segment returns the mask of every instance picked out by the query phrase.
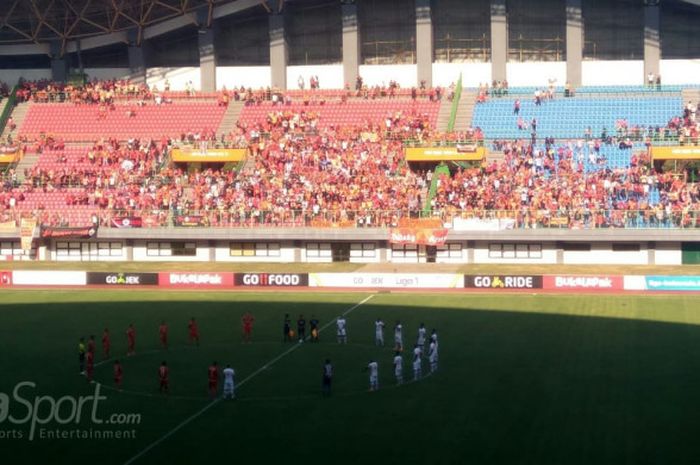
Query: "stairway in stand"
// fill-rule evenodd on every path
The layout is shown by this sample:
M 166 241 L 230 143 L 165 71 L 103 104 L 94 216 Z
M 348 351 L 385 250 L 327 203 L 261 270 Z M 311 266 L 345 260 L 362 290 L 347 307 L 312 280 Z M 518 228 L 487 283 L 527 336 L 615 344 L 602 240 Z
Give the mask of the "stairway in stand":
M 476 103 L 477 94 L 474 92 L 463 91 L 460 100 L 455 120 L 454 131 L 457 132 L 463 132 L 472 127 L 473 114 Z
M 11 116 L 18 129 L 22 126 L 28 110 L 30 103 L 28 102 L 21 102 L 16 105 L 11 114 Z M 8 124 L 0 136 L 0 140 L 5 140 L 10 133 L 10 129 Z M 17 131 L 16 129 L 12 136 L 13 138 L 17 139 Z
M 218 128 L 217 135 L 220 137 L 221 134 L 227 134 L 232 131 L 235 127 L 238 120 L 241 112 L 244 106 L 243 102 L 237 101 L 231 101 L 226 111 Z

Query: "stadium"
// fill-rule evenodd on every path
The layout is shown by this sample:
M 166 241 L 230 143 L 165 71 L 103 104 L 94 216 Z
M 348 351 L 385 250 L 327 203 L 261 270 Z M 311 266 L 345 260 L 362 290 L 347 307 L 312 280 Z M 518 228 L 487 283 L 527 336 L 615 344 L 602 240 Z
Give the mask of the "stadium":
M 502 463 L 545 464 L 694 463 L 700 451 L 691 436 L 697 426 L 700 278 L 700 73 L 699 0 L 3 0 L 0 13 L 0 333 L 5 356 L 0 359 L 0 440 L 3 459 L 12 464 L 71 463 L 81 458 L 104 464 L 185 464 L 219 461 L 318 463 Z

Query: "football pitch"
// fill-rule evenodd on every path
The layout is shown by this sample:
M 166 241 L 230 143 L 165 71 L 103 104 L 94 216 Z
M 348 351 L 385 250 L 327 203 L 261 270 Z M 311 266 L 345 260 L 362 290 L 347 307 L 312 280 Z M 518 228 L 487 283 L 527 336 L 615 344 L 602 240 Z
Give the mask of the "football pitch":
M 77 460 L 98 464 L 300 463 L 553 464 L 616 464 L 697 463 L 700 447 L 696 437 L 700 424 L 700 296 L 641 296 L 583 295 L 266 292 L 204 292 L 34 290 L 1 292 L 0 314 L 0 464 L 74 464 Z M 412 383 L 411 350 L 420 323 L 439 332 L 439 371 Z M 237 400 L 210 399 L 207 390 L 207 368 L 213 361 L 236 370 Z M 282 342 L 284 314 L 289 313 L 293 328 L 299 315 L 320 320 L 320 343 Z M 79 374 L 77 347 L 80 336 L 97 336 L 95 385 Z M 392 365 L 393 326 L 398 319 L 403 324 L 405 385 L 396 386 Z M 335 368 L 331 397 L 321 397 L 322 365 L 328 357 Z M 241 316 L 248 311 L 256 318 L 251 343 L 241 343 Z M 369 393 L 366 366 L 371 358 L 379 362 L 379 391 Z M 158 393 L 158 367 L 165 360 L 170 368 L 170 393 Z M 337 344 L 334 317 L 347 314 L 348 345 Z M 126 358 L 126 328 L 132 322 L 137 330 L 136 354 Z M 188 342 L 187 321 L 195 316 L 202 336 L 199 347 Z M 115 389 L 112 377 L 114 357 L 120 359 L 124 372 L 122 391 Z M 379 317 L 386 323 L 384 348 L 374 344 L 374 322 Z M 111 358 L 103 360 L 100 339 L 105 326 L 111 331 Z M 169 325 L 169 350 L 160 348 L 157 329 L 163 320 Z

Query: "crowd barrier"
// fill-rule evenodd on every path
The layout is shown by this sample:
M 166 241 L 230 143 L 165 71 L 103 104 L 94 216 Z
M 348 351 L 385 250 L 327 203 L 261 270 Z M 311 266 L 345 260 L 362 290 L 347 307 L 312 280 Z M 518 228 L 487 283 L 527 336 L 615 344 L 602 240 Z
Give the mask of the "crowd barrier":
M 673 276 L 645 275 L 568 275 L 490 274 L 467 275 L 452 273 L 253 273 L 173 271 L 161 272 L 105 272 L 26 270 L 0 271 L 0 287 L 33 287 L 37 288 L 98 286 L 113 287 L 132 287 L 202 289 L 261 288 L 295 288 L 400 289 L 462 289 L 494 292 L 511 291 L 574 292 L 598 291 L 621 292 L 700 292 L 700 276 L 683 275 Z

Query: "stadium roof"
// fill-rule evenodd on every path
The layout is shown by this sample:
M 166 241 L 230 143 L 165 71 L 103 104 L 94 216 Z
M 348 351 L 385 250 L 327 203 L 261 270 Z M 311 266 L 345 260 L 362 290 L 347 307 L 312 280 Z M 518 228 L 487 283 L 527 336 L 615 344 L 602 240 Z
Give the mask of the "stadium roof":
M 241 0 L 2 0 L 3 7 L 0 11 L 0 45 L 21 44 L 39 44 L 57 41 L 62 42 L 64 47 L 67 41 L 76 39 L 132 30 L 136 31 L 139 42 L 145 28 L 176 18 L 189 15 L 192 23 L 210 22 L 215 13 L 215 9 L 228 4 L 244 3 L 265 4 L 264 0 L 252 2 Z

